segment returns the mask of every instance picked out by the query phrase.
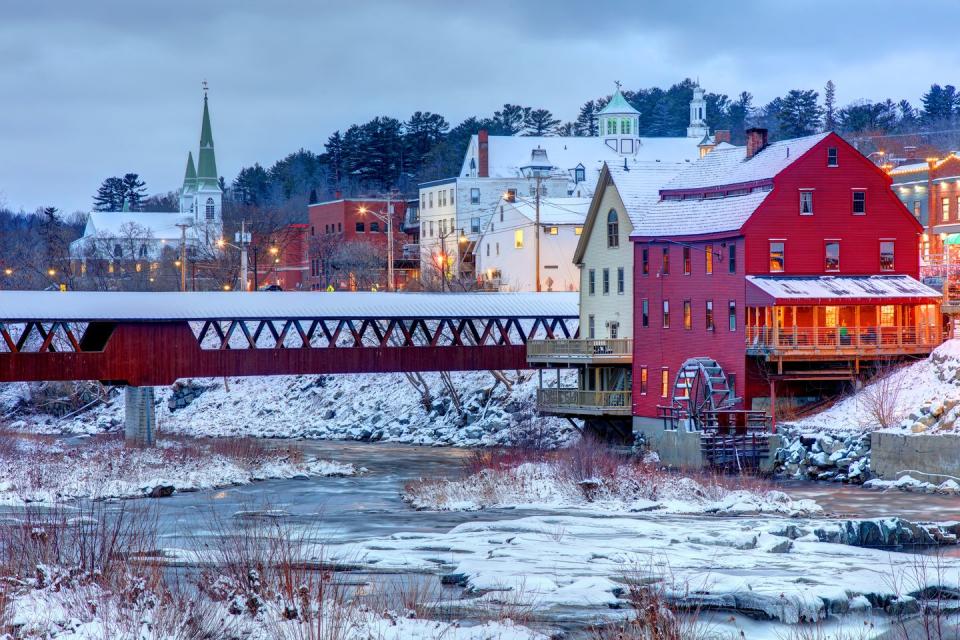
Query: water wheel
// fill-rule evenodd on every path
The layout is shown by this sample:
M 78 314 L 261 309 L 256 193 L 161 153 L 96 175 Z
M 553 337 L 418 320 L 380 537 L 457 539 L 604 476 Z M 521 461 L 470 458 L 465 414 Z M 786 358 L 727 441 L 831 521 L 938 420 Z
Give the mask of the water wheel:
M 674 386 L 673 405 L 677 409 L 698 428 L 702 426 L 704 413 L 718 410 L 731 406 L 734 402 L 728 379 L 718 361 L 708 357 L 695 357 L 685 361 L 678 371 Z

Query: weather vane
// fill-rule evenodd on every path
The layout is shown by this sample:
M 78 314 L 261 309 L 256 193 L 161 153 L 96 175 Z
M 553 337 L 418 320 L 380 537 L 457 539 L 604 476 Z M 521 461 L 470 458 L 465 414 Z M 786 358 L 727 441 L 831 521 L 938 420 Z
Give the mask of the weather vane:
M 618 80 L 614 82 L 617 90 L 618 91 L 621 89 L 622 83 Z
M 205 78 L 202 82 L 202 86 L 204 93 L 205 97 L 207 96 L 208 88 L 208 83 L 206 79 Z

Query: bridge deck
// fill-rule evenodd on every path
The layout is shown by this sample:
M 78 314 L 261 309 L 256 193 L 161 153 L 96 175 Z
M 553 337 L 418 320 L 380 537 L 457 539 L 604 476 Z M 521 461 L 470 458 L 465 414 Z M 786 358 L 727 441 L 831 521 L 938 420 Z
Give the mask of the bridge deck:
M 0 381 L 20 381 L 93 379 L 140 386 L 168 384 L 181 377 L 517 369 L 526 367 L 526 344 L 529 339 L 571 338 L 576 334 L 577 295 L 568 293 L 516 294 L 266 293 L 0 292 Z

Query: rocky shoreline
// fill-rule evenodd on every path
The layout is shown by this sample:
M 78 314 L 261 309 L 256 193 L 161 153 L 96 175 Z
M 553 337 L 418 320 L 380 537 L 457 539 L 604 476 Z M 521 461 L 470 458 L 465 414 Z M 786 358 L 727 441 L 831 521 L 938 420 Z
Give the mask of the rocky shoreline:
M 789 478 L 849 483 L 850 484 L 863 484 L 872 478 L 870 466 L 870 437 L 869 433 L 837 437 L 826 434 L 801 433 L 781 437 L 783 445 L 776 451 L 774 473 Z

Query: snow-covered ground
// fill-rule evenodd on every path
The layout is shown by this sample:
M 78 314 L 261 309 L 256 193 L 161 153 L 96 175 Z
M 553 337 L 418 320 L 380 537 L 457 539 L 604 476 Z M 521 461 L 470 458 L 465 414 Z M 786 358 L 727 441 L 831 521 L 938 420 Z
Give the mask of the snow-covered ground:
M 885 427 L 904 432 L 921 432 L 929 430 L 950 431 L 960 428 L 957 422 L 960 417 L 960 339 L 952 339 L 939 346 L 929 357 L 915 363 L 899 366 L 865 385 L 862 389 L 821 412 L 785 425 L 801 432 L 849 433 L 878 430 Z M 923 429 L 913 427 L 922 416 L 924 407 L 935 408 L 941 404 L 935 420 L 924 420 Z M 956 409 L 951 413 L 942 409 L 944 402 Z
M 422 374 L 432 396 L 430 408 L 424 407 L 421 395 L 403 374 L 253 377 L 230 379 L 197 379 L 191 382 L 200 392 L 189 405 L 171 412 L 167 405 L 174 392 L 169 388 L 157 388 L 159 431 L 168 433 L 218 437 L 239 436 L 328 439 L 379 440 L 417 444 L 470 446 L 508 444 L 535 439 L 541 444 L 556 445 L 569 441 L 577 432 L 567 420 L 535 415 L 536 376 L 535 372 L 505 372 L 514 385 L 509 390 L 488 372 L 466 372 L 449 374 L 463 409 L 458 411 L 439 374 Z M 29 386 L 0 384 L 0 420 L 6 414 L 10 428 L 43 433 L 100 433 L 123 428 L 123 397 L 114 397 L 109 403 L 64 419 L 38 414 L 14 414 L 13 407 L 29 396 Z
M 191 491 L 243 484 L 264 479 L 308 476 L 352 475 L 357 472 L 353 465 L 316 459 L 303 455 L 300 451 L 261 447 L 250 443 L 228 446 L 220 443 L 186 438 L 160 440 L 156 448 L 129 448 L 118 438 L 110 436 L 91 438 L 76 445 L 67 445 L 48 437 L 22 437 L 7 433 L 0 436 L 0 504 L 50 503 L 79 498 L 104 499 L 168 495 L 173 491 Z
M 624 461 L 605 475 L 579 480 L 570 471 L 567 459 L 527 462 L 503 469 L 483 469 L 462 480 L 440 479 L 424 480 L 408 485 L 404 493 L 404 499 L 417 509 L 446 510 L 473 510 L 496 507 L 552 510 L 563 509 L 611 514 L 637 512 L 743 514 L 768 513 L 792 515 L 808 515 L 822 512 L 821 508 L 810 500 L 793 500 L 784 493 L 759 487 L 729 489 L 706 478 L 701 482 L 690 477 L 660 472 L 653 467 Z

